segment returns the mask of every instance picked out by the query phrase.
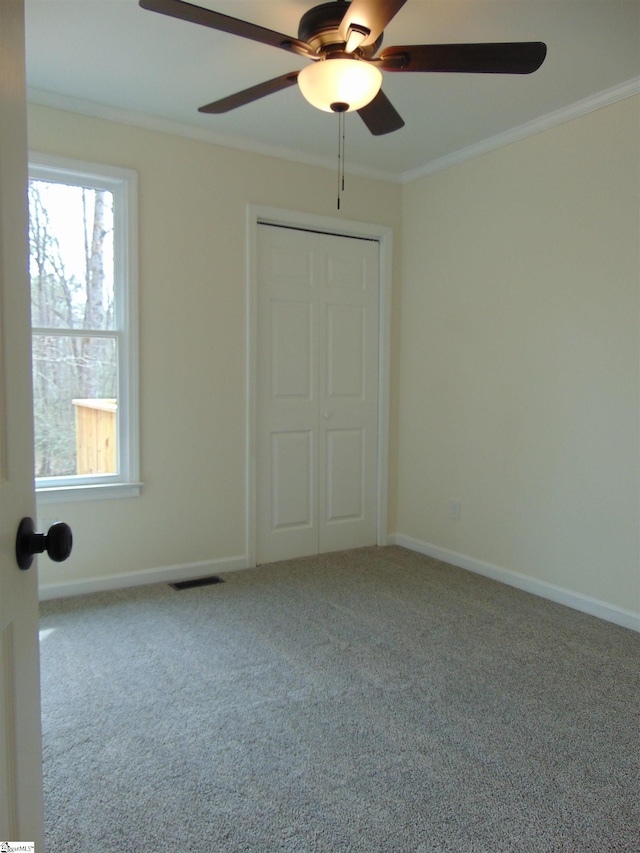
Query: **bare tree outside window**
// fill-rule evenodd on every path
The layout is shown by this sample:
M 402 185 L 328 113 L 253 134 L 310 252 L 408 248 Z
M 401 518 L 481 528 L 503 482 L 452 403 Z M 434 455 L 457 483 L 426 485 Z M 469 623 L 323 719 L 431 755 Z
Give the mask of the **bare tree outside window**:
M 29 183 L 29 226 L 32 317 L 35 454 L 36 478 L 117 473 L 118 338 L 114 325 L 114 195 L 105 189 L 32 179 Z

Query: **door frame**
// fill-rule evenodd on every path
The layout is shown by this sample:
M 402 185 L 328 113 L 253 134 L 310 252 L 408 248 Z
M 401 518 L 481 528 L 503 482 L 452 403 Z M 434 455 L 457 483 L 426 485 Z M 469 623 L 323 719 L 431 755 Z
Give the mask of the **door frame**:
M 246 467 L 246 543 L 247 566 L 252 569 L 256 564 L 256 516 L 257 460 L 256 449 L 257 427 L 257 363 L 258 225 L 264 224 L 350 237 L 375 240 L 379 245 L 378 407 L 377 500 L 376 539 L 379 546 L 388 544 L 388 474 L 391 348 L 391 306 L 393 229 L 387 226 L 251 204 L 247 208 L 246 347 L 247 378 Z

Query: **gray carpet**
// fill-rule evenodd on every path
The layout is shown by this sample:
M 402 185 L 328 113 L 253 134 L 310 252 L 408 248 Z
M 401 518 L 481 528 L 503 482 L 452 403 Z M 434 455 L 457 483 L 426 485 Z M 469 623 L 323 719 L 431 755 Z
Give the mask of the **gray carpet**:
M 640 635 L 399 548 L 366 549 L 287 562 L 223 576 L 226 583 L 182 592 L 160 585 L 44 603 L 41 625 L 46 830 L 48 853 L 113 853 L 167 850 L 198 853 L 250 853 L 350 851 L 397 853 L 516 853 L 639 851 Z

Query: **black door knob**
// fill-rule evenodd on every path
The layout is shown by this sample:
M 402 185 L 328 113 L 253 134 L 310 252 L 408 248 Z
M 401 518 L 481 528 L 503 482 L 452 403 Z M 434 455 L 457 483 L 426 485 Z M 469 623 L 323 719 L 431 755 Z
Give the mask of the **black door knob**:
M 47 551 L 48 555 L 53 561 L 60 562 L 68 558 L 72 549 L 72 531 L 66 523 L 56 522 L 50 527 L 48 533 L 44 534 L 35 532 L 34 522 L 30 517 L 26 517 L 21 520 L 16 537 L 16 559 L 20 569 L 25 570 L 31 566 L 34 555 Z

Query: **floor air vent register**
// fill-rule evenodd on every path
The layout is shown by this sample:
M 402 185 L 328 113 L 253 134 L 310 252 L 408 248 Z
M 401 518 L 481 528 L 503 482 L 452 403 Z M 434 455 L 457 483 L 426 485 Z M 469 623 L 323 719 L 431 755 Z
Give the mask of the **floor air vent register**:
M 168 585 L 177 591 L 178 591 L 217 584 L 224 583 L 224 580 L 220 577 L 215 575 L 206 577 L 172 583 Z

